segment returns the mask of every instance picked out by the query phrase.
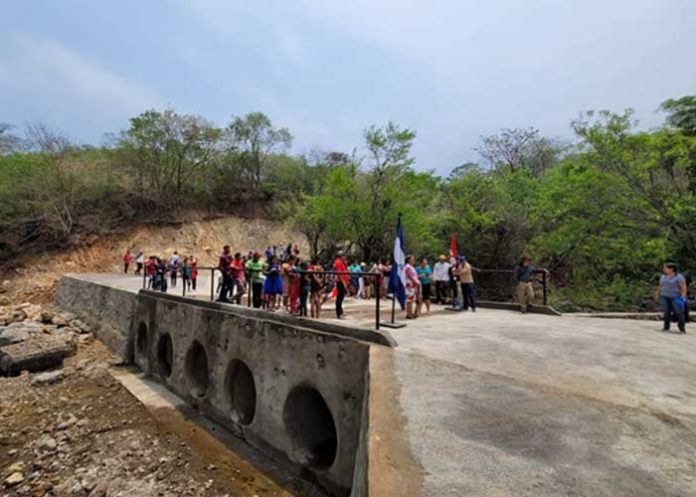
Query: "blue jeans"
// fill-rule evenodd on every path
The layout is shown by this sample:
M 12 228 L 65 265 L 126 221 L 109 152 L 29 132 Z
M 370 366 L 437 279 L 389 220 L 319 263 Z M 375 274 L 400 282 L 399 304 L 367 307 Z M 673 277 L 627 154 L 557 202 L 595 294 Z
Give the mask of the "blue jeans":
M 660 305 L 663 312 L 663 330 L 670 330 L 671 315 L 674 314 L 678 322 L 678 327 L 680 331 L 685 331 L 685 315 L 684 310 L 676 301 L 674 297 L 660 296 Z

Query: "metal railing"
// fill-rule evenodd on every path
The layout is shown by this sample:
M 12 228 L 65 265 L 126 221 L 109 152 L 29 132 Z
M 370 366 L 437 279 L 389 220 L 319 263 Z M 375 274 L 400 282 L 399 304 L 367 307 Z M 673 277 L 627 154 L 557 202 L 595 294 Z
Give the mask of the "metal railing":
M 338 276 L 344 276 L 360 278 L 368 278 L 373 286 L 375 295 L 375 329 L 380 330 L 380 324 L 381 280 L 383 276 L 379 273 L 367 272 L 336 271 L 330 270 L 324 271 L 306 270 L 294 269 L 292 273 L 300 278 L 305 275 Z M 210 271 L 210 301 L 216 301 L 216 296 L 220 291 L 219 285 L 216 285 L 216 272 L 220 272 L 220 277 L 222 277 L 222 272 L 219 267 L 203 266 L 197 268 L 198 272 Z M 243 293 L 247 293 L 246 306 L 252 308 L 252 276 L 259 272 L 244 268 L 245 279 Z M 148 282 L 147 268 L 143 268 L 143 280 L 142 289 L 149 289 L 151 285 Z M 181 278 L 182 296 L 186 297 L 187 287 L 187 281 L 191 278 Z M 165 281 L 171 274 L 171 270 L 166 270 L 161 276 Z M 271 273 L 267 271 L 261 271 L 261 273 L 267 276 Z M 182 275 L 181 267 L 177 271 L 177 275 Z M 231 304 L 241 305 L 232 301 Z

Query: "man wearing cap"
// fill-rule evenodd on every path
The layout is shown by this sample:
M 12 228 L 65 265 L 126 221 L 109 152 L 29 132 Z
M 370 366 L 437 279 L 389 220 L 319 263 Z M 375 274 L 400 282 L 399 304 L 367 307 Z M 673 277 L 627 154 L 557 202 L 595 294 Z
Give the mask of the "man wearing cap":
M 433 278 L 435 282 L 436 300 L 438 304 L 446 305 L 448 294 L 448 290 L 450 277 L 449 273 L 450 265 L 447 261 L 447 257 L 443 254 L 440 254 L 438 262 L 434 264 L 433 271 Z
M 254 308 L 260 308 L 262 301 L 263 281 L 262 272 L 265 264 L 260 259 L 260 254 L 257 252 L 253 252 L 251 259 L 246 262 L 245 267 L 248 272 L 252 290 L 252 304 Z

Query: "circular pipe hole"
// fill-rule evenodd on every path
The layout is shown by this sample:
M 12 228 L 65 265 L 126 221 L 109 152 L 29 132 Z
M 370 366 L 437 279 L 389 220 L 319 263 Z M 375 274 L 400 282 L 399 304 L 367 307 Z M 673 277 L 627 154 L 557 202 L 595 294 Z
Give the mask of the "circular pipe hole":
M 191 386 L 191 392 L 195 397 L 204 397 L 209 387 L 209 375 L 207 354 L 203 346 L 195 339 L 187 353 L 185 364 L 185 369 L 187 377 Z
M 167 378 L 171 375 L 173 360 L 173 347 L 171 338 L 169 334 L 164 334 L 159 337 L 157 348 L 157 358 L 159 374 L 166 378 Z
M 336 457 L 337 451 L 337 433 L 333 416 L 321 394 L 314 388 L 304 385 L 299 385 L 292 389 L 286 400 L 283 411 L 283 418 L 286 430 L 291 442 L 294 458 L 304 465 L 318 469 L 325 469 L 331 467 Z
M 256 408 L 256 388 L 252 372 L 246 364 L 240 360 L 236 359 L 231 361 L 228 367 L 227 380 L 227 389 L 231 406 L 230 414 L 233 421 L 237 422 L 244 425 L 249 425 L 253 421 Z
M 148 341 L 147 332 L 148 334 L 147 326 L 144 322 L 140 322 L 137 333 L 136 341 L 136 345 L 138 354 L 142 356 L 147 355 Z

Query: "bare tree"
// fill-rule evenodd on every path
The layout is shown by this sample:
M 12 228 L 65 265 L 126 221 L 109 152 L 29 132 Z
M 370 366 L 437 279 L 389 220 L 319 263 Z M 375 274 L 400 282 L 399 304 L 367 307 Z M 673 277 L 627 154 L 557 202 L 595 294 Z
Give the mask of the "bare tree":
M 475 149 L 491 167 L 505 172 L 514 173 L 520 170 L 526 170 L 536 176 L 541 176 L 558 160 L 565 148 L 563 144 L 540 135 L 538 129 L 531 128 L 524 128 L 502 129 L 499 134 L 481 138 L 481 145 Z

